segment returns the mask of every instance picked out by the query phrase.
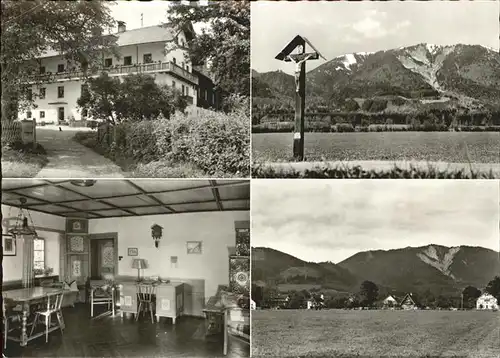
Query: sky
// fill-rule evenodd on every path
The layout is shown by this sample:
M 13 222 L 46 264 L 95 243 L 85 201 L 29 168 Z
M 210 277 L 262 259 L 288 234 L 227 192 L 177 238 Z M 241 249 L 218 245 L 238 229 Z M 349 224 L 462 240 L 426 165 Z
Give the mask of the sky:
M 252 247 L 270 247 L 307 261 L 317 262 L 330 261 L 337 263 L 361 251 L 425 246 L 431 243 L 450 247 L 463 245 L 483 247 L 499 251 L 500 242 L 499 231 L 499 185 L 498 181 L 476 180 L 314 180 L 262 180 L 252 180 L 251 195 Z
M 136 1 L 117 1 L 110 6 L 111 12 L 111 16 L 117 21 L 124 21 L 128 30 L 136 29 L 141 27 L 141 13 L 143 17 L 143 22 L 142 20 L 143 27 L 159 25 L 167 21 L 167 12 L 169 5 L 169 1 L 161 1 L 157 0 L 155 1 L 144 2 Z M 195 25 L 195 30 L 198 31 L 200 27 Z M 207 2 L 203 0 L 199 2 L 203 4 Z
M 251 28 L 252 68 L 260 72 L 274 71 L 280 69 L 292 75 L 294 68 L 293 64 L 273 59 L 290 40 L 299 34 L 305 37 L 329 60 L 344 54 L 358 52 L 373 52 L 423 43 L 446 45 L 459 43 L 470 44 L 478 44 L 499 50 L 499 21 L 500 1 L 407 1 L 315 2 L 306 1 L 300 2 L 278 1 L 280 2 L 252 2 L 251 7 Z M 307 62 L 307 71 L 325 62 L 324 60 L 312 60 Z

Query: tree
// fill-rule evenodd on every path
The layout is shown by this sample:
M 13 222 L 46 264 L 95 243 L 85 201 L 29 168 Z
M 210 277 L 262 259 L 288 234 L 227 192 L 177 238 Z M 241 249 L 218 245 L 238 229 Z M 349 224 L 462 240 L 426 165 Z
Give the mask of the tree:
M 463 298 L 463 302 L 464 308 L 473 308 L 475 307 L 477 298 L 481 295 L 481 291 L 475 287 L 471 286 L 467 286 L 462 292 Z
M 489 282 L 485 289 L 485 291 L 493 296 L 497 299 L 497 302 L 500 302 L 500 276 L 495 276 L 495 278 Z
M 152 76 L 141 74 L 132 74 L 124 77 L 122 83 L 117 77 L 111 77 L 106 73 L 102 73 L 98 78 L 89 78 L 86 87 L 77 101 L 78 106 L 87 110 L 89 116 L 100 119 L 104 119 L 110 123 L 115 123 L 125 120 L 137 121 L 157 119 L 161 115 L 168 119 L 176 110 L 183 112 L 187 105 L 186 98 L 173 88 L 166 86 L 160 87 L 154 80 Z
M 204 30 L 190 42 L 186 48 L 193 64 L 198 65 L 208 64 L 217 86 L 228 92 L 248 96 L 250 92 L 250 1 L 210 1 L 208 6 L 194 6 L 177 4 L 169 9 L 167 26 L 172 26 L 176 28 L 184 28 L 190 24 L 203 23 L 209 26 Z M 171 49 L 182 46 L 171 41 Z
M 120 100 L 120 88 L 121 84 L 119 79 L 115 77 L 111 77 L 106 73 L 102 73 L 98 78 L 88 78 L 87 85 L 82 92 L 81 96 L 77 101 L 77 105 L 81 108 L 88 110 L 88 115 L 96 119 L 104 119 L 111 123 L 115 123 L 119 121 L 115 108 L 116 103 Z
M 120 94 L 115 108 L 118 118 L 125 118 L 136 121 L 156 119 L 161 113 L 165 118 L 169 118 L 176 110 L 183 112 L 187 106 L 186 97 L 181 95 L 179 91 L 171 87 L 167 86 L 160 87 L 151 75 L 137 74 L 124 76 L 124 80 L 120 87 Z
M 49 49 L 58 50 L 68 62 L 79 64 L 83 66 L 93 67 L 100 64 L 102 51 L 107 52 L 114 52 L 116 39 L 112 36 L 103 36 L 107 30 L 114 26 L 114 21 L 110 14 L 109 6 L 111 2 L 67 1 L 1 1 L 1 49 L 0 56 L 2 91 L 2 119 L 14 119 L 16 111 L 11 108 L 25 108 L 32 103 L 23 89 L 28 80 L 36 80 L 33 76 L 39 73 L 40 64 L 37 59 Z
M 370 281 L 367 280 L 361 283 L 360 289 L 361 303 L 364 305 L 368 306 L 372 306 L 378 296 L 378 292 L 379 290 L 376 284 Z

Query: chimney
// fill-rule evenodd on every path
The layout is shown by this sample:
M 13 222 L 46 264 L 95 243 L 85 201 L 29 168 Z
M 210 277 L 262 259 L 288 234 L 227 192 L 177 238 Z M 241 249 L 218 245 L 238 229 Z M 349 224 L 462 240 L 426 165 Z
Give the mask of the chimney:
M 118 24 L 118 33 L 122 33 L 126 31 L 126 23 L 123 21 L 119 21 L 117 22 Z

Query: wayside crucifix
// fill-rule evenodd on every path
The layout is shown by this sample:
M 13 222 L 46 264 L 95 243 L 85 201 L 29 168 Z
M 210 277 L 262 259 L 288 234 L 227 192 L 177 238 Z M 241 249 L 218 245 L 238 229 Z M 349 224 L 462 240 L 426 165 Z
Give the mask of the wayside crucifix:
M 295 77 L 295 99 L 295 127 L 293 139 L 293 155 L 296 160 L 304 160 L 304 122 L 305 100 L 305 87 L 306 61 L 311 60 L 315 60 L 320 58 L 324 58 L 307 39 L 299 35 L 297 35 L 275 58 L 282 61 L 289 62 L 294 62 L 296 66 L 294 75 Z M 306 44 L 310 46 L 314 52 L 306 53 Z

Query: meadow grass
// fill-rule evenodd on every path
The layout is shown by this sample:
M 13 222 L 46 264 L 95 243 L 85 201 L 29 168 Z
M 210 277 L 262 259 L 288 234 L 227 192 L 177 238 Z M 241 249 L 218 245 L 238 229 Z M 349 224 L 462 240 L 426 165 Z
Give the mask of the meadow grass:
M 454 357 L 476 357 L 483 358 L 497 357 L 500 351 L 499 326 L 500 312 L 474 311 L 401 311 L 379 310 L 360 311 L 331 309 L 319 311 L 307 310 L 258 310 L 252 312 L 252 356 L 257 357 L 351 357 L 358 356 L 427 357 L 441 356 Z

